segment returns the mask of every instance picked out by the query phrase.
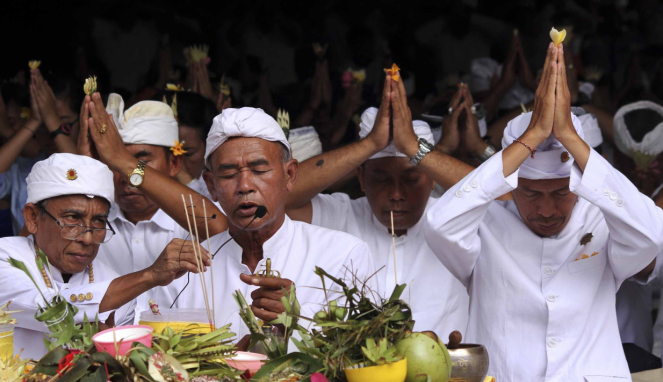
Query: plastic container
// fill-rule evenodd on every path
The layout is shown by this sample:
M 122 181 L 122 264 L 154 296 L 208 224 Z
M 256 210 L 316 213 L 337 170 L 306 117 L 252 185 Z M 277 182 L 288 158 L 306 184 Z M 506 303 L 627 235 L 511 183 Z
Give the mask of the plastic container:
M 14 351 L 13 334 L 14 335 L 14 324 L 4 324 L 0 326 L 0 358 L 5 362 L 13 357 Z
M 139 324 L 149 326 L 153 328 L 155 333 L 161 333 L 166 327 L 170 327 L 173 331 L 178 332 L 187 329 L 189 334 L 205 334 L 211 332 L 211 329 L 206 310 L 204 309 L 160 309 L 160 315 L 156 315 L 149 311 L 144 311 L 140 313 L 140 319 Z
M 362 365 L 356 365 L 350 368 L 346 368 L 345 372 L 348 382 L 371 382 L 375 381 L 388 382 L 404 382 L 407 374 L 407 359 L 401 359 L 403 360 L 382 365 L 366 367 L 362 367 Z
M 236 356 L 232 358 L 226 358 L 226 363 L 230 366 L 238 370 L 243 371 L 248 371 L 252 377 L 262 366 L 263 366 L 264 362 L 268 360 L 268 356 L 262 354 L 246 352 L 238 351 Z
M 98 351 L 105 351 L 116 357 L 119 355 L 124 355 L 131 349 L 133 342 L 138 342 L 148 347 L 151 347 L 152 341 L 152 333 L 154 329 L 152 327 L 143 325 L 130 325 L 128 326 L 122 326 L 105 330 L 95 334 L 92 338 L 93 343 Z M 116 351 L 116 343 L 119 344 L 117 354 Z

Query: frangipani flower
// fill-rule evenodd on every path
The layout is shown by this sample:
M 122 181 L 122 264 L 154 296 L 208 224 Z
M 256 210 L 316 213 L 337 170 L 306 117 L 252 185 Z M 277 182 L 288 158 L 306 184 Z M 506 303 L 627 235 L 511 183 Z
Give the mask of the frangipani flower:
M 29 119 L 31 114 L 31 112 L 30 108 L 26 107 L 22 107 L 21 110 L 21 118 L 25 119 Z
M 183 149 L 183 143 L 184 145 L 185 141 L 180 142 L 176 140 L 174 146 L 169 149 L 172 151 L 173 151 L 173 155 L 177 156 L 182 155 L 187 152 L 187 151 Z
M 34 60 L 30 60 L 28 64 L 31 69 L 36 69 L 40 66 L 41 62 L 42 61 Z
M 317 57 L 322 58 L 324 57 L 328 48 L 328 44 L 323 45 L 318 42 L 316 42 L 312 44 L 312 45 L 314 53 Z
M 206 64 L 209 63 L 208 56 L 209 50 L 209 46 L 205 45 L 194 45 L 184 49 L 184 54 L 186 58 L 190 61 L 194 62 L 205 61 Z
M 176 91 L 183 91 L 183 88 L 178 84 L 167 83 L 166 88 L 167 90 Z
M 92 77 L 87 78 L 84 85 L 84 91 L 86 95 L 90 95 L 97 91 L 97 80 L 96 76 L 92 76 Z
M 390 69 L 384 69 L 385 73 L 387 73 L 387 75 L 391 76 L 391 79 L 398 82 L 400 79 L 400 73 L 399 75 L 400 68 L 394 63 Z
M 361 83 L 365 81 L 366 77 L 366 73 L 365 69 L 360 69 L 362 70 L 350 70 L 351 74 L 352 74 L 353 78 L 356 82 Z
M 552 40 L 555 44 L 555 46 L 559 46 L 559 44 L 563 42 L 566 36 L 566 29 L 559 31 L 553 27 L 550 32 L 550 36 Z

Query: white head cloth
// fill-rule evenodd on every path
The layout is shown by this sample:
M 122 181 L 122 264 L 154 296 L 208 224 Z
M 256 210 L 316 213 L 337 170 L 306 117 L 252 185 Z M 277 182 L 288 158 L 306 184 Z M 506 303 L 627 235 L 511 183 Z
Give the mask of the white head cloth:
M 124 102 L 121 96 L 112 92 L 109 96 L 106 108 L 107 112 L 112 115 L 124 143 L 129 144 L 143 144 L 168 147 L 172 147 L 179 138 L 178 124 L 170 106 L 162 102 L 156 101 L 141 101 L 124 111 Z
M 359 134 L 360 139 L 364 139 L 372 131 L 378 111 L 378 109 L 374 107 L 370 107 L 364 111 L 361 117 L 360 130 Z M 419 120 L 414 120 L 413 123 L 414 131 L 418 138 L 422 138 L 434 145 L 434 137 L 430 127 L 426 122 Z M 386 148 L 372 156 L 370 159 L 376 159 L 386 157 L 407 157 L 406 155 L 398 151 L 392 140 Z
M 595 148 L 601 145 L 603 141 L 602 133 L 599 126 L 597 118 L 594 114 L 587 113 L 583 115 L 577 116 L 581 123 L 584 135 L 584 140 L 590 147 Z
M 210 168 L 209 158 L 213 153 L 217 149 L 230 138 L 235 137 L 251 137 L 260 138 L 269 141 L 282 143 L 290 152 L 291 148 L 281 127 L 275 120 L 261 109 L 257 108 L 244 107 L 239 109 L 231 108 L 227 108 L 219 115 L 214 118 L 213 123 L 208 135 L 206 143 L 205 162 L 207 167 Z
M 66 153 L 52 154 L 49 158 L 35 164 L 27 178 L 27 203 L 36 203 L 43 200 L 64 195 L 85 195 L 91 198 L 95 196 L 101 197 L 107 200 L 112 204 L 114 199 L 114 191 L 113 174 L 105 164 L 89 157 Z
M 659 124 L 646 134 L 643 138 L 641 142 L 635 142 L 630 133 L 624 120 L 624 116 L 630 112 L 642 109 L 649 109 L 658 113 L 663 117 L 663 106 L 657 104 L 649 101 L 639 101 L 621 107 L 614 116 L 614 127 L 615 143 L 619 150 L 630 157 L 633 157 L 633 152 L 638 152 L 650 156 L 656 156 L 663 152 L 663 122 Z
M 300 162 L 302 162 L 315 156 L 322 154 L 322 145 L 318 134 L 313 126 L 309 126 L 307 127 L 303 127 L 290 130 L 288 140 L 291 147 L 292 156 Z
M 538 146 L 534 159 L 528 157 L 519 169 L 519 177 L 522 178 L 535 180 L 548 179 L 554 179 L 570 177 L 572 167 L 574 162 L 573 158 L 569 155 L 569 160 L 565 162 L 562 161 L 562 155 L 567 151 L 559 141 L 552 134 Z M 509 146 L 525 132 L 531 120 L 532 112 L 524 113 L 510 121 L 504 131 L 502 142 L 502 147 L 505 148 Z M 579 136 L 584 139 L 583 129 L 580 121 L 575 115 L 571 114 L 573 125 Z

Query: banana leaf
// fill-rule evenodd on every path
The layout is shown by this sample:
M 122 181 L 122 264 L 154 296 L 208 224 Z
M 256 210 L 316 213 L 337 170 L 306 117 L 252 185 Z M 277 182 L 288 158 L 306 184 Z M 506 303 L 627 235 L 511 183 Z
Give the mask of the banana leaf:
M 92 365 L 90 359 L 86 356 L 82 356 L 84 357 L 79 358 L 74 365 L 68 372 L 58 379 L 58 382 L 76 382 L 80 381 L 83 377 L 89 373 L 89 369 Z
M 19 260 L 14 259 L 10 256 L 8 260 L 12 267 L 16 268 L 23 271 L 30 279 L 33 283 L 39 292 L 43 299 L 46 304 L 47 307 L 50 307 L 49 303 L 39 287 L 31 274 L 23 262 Z
M 304 376 L 303 382 L 310 382 L 310 376 L 324 367 L 320 361 L 306 354 L 298 352 L 294 352 L 271 360 L 264 364 L 262 368 L 252 377 L 251 382 L 271 382 L 273 379 L 272 375 L 275 373 L 282 372 L 288 370 L 299 373 Z
M 41 358 L 35 367 L 30 374 L 32 375 L 36 374 L 55 375 L 57 372 L 59 361 L 67 355 L 70 352 L 62 347 L 57 347 L 49 352 Z

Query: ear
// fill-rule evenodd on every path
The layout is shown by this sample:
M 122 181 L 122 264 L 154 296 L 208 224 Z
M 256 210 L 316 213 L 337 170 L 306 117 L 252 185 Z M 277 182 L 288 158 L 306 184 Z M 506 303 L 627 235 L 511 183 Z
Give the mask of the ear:
M 25 227 L 30 234 L 36 234 L 38 229 L 38 225 L 37 223 L 40 217 L 40 210 L 34 203 L 29 203 L 24 206 L 23 211 L 23 215 L 25 223 Z
M 212 174 L 209 170 L 205 169 L 202 175 L 208 190 L 214 202 L 218 202 L 218 199 L 214 182 L 214 178 Z
M 361 188 L 362 191 L 365 192 L 364 187 L 364 180 L 363 176 L 364 172 L 364 167 L 362 166 L 358 166 L 356 172 L 357 170 L 357 177 L 359 180 Z
M 298 174 L 298 169 L 299 163 L 296 159 L 292 159 L 285 163 L 284 166 L 287 184 L 286 185 L 288 191 L 290 192 L 294 190 Z
M 175 177 L 180 170 L 181 167 L 183 162 L 183 155 L 174 155 L 172 154 L 168 156 L 169 158 L 169 166 L 170 170 L 169 175 L 171 178 Z

